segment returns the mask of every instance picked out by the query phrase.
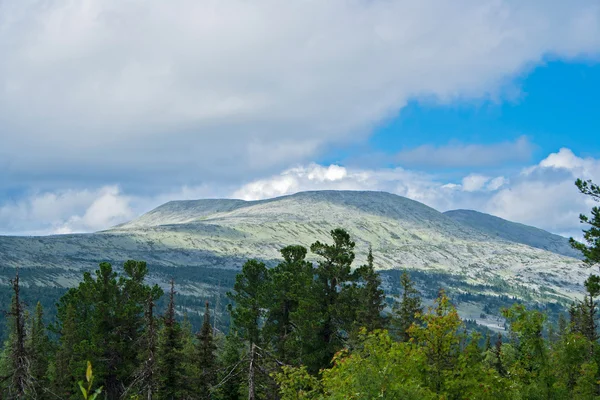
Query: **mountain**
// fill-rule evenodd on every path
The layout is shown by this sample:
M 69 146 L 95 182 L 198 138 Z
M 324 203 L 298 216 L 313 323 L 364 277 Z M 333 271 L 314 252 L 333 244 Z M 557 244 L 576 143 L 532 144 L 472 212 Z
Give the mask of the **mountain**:
M 569 257 L 580 258 L 582 253 L 572 248 L 567 238 L 547 232 L 541 229 L 510 221 L 494 216 L 471 210 L 454 210 L 443 213 L 461 224 L 467 225 L 489 236 L 494 236 L 511 242 L 524 244 L 536 248 L 542 249 Z
M 357 265 L 365 261 L 367 249 L 371 245 L 388 292 L 394 294 L 399 269 L 410 269 L 428 297 L 433 297 L 440 286 L 445 287 L 459 299 L 472 299 L 464 314 L 478 317 L 483 307 L 496 303 L 496 299 L 514 297 L 539 303 L 558 302 L 566 304 L 580 295 L 584 280 L 591 270 L 564 248 L 562 239 L 543 231 L 481 214 L 462 211 L 443 213 L 413 200 L 383 192 L 343 191 L 315 191 L 258 201 L 219 199 L 169 202 L 132 221 L 102 232 L 40 237 L 0 237 L 0 281 L 6 285 L 18 265 L 27 284 L 65 287 L 73 285 L 81 278 L 81 270 L 93 270 L 101 260 L 118 265 L 128 259 L 146 260 L 149 264 L 152 280 L 164 284 L 172 277 L 177 280 L 179 293 L 196 300 L 209 296 L 217 296 L 215 301 L 226 301 L 224 294 L 232 285 L 235 274 L 247 258 L 258 258 L 272 265 L 279 259 L 279 250 L 286 245 L 297 244 L 308 246 L 315 241 L 330 241 L 329 232 L 338 226 L 347 229 L 357 243 Z

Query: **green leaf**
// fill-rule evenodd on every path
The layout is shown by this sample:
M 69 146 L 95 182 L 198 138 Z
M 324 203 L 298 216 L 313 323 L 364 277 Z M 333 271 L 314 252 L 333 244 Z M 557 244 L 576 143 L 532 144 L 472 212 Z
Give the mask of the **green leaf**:
M 83 381 L 79 381 L 78 384 L 81 391 L 85 399 L 89 398 L 88 397 L 87 391 L 84 386 L 83 383 Z
M 93 376 L 92 370 L 92 366 L 90 361 L 87 361 L 86 379 L 89 383 Z

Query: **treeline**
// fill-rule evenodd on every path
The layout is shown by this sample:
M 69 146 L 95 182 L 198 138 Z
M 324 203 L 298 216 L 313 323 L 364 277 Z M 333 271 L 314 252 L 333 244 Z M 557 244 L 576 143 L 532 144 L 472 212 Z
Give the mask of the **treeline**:
M 86 272 L 79 286 L 71 289 L 56 303 L 55 321 L 46 327 L 41 304 L 31 311 L 23 304 L 18 273 L 12 282 L 13 298 L 6 316 L 9 331 L 0 356 L 0 393 L 2 399 L 94 399 L 134 399 L 300 400 L 308 399 L 600 399 L 600 353 L 597 320 L 597 299 L 600 294 L 600 276 L 592 275 L 585 281 L 586 294 L 582 301 L 575 302 L 557 326 L 547 323 L 545 313 L 517 304 L 503 311 L 509 331 L 492 336 L 469 331 L 442 288 L 433 306 L 424 310 L 420 294 L 406 272 L 400 278 L 400 292 L 390 312 L 382 312 L 387 304 L 371 250 L 364 265 L 353 268 L 355 244 L 344 229 L 334 229 L 329 243 L 315 242 L 308 249 L 297 245 L 281 249 L 281 262 L 271 269 L 258 260 L 246 261 L 236 279 L 230 297 L 231 326 L 226 335 L 218 333 L 211 324 L 210 305 L 206 302 L 202 327 L 194 333 L 186 313 L 200 311 L 177 308 L 175 282 L 171 281 L 166 310 L 157 310 L 157 302 L 165 295 L 159 286 L 147 284 L 148 266 L 142 261 L 126 261 L 120 275 L 104 262 L 94 274 Z M 592 227 L 585 234 L 587 245 L 575 243 L 590 264 L 600 263 L 600 209 L 594 207 L 591 218 L 581 218 Z M 600 201 L 600 189 L 590 182 L 577 181 L 581 191 Z M 318 260 L 314 263 L 307 260 L 309 250 Z M 88 365 L 93 365 L 93 379 Z

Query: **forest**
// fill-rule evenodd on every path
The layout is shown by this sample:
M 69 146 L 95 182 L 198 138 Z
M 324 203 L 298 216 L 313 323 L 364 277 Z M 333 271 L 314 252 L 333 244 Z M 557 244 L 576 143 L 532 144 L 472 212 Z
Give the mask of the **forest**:
M 433 305 L 426 308 L 408 270 L 401 273 L 399 294 L 389 308 L 376 267 L 376 254 L 369 252 L 366 265 L 354 266 L 355 244 L 345 229 L 332 229 L 329 243 L 315 242 L 308 248 L 294 244 L 281 249 L 281 262 L 271 269 L 258 259 L 245 262 L 228 295 L 231 323 L 226 333 L 216 330 L 209 302 L 205 303 L 201 327 L 196 330 L 187 315 L 200 310 L 177 306 L 177 282 L 173 281 L 165 294 L 159 286 L 147 283 L 148 265 L 142 261 L 126 261 L 119 272 L 108 263 L 101 263 L 95 273 L 84 272 L 79 286 L 69 289 L 51 310 L 44 310 L 41 303 L 26 305 L 22 299 L 28 288 L 21 284 L 18 270 L 12 282 L 12 301 L 6 305 L 6 338 L 0 356 L 0 394 L 2 399 L 217 399 L 221 400 L 254 399 L 592 399 L 600 398 L 600 351 L 597 319 L 600 276 L 591 274 L 585 282 L 585 294 L 553 323 L 544 312 L 517 304 L 502 310 L 507 329 L 496 333 L 474 329 L 463 321 L 442 287 Z M 589 265 L 600 264 L 600 207 L 594 207 L 590 216 L 582 215 L 585 244 L 571 240 Z M 576 184 L 582 193 L 600 202 L 600 187 L 591 182 L 578 180 Z M 307 260 L 309 253 L 319 258 L 316 264 Z M 46 323 L 46 313 L 52 314 L 51 323 Z

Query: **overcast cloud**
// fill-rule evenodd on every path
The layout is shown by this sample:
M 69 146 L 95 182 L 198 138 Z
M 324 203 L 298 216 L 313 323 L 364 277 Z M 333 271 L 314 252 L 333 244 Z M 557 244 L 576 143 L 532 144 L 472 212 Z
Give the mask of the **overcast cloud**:
M 40 190 L 109 185 L 118 182 L 129 188 L 152 185 L 154 191 L 213 180 L 240 182 L 313 160 L 328 145 L 364 140 L 375 126 L 399 111 L 408 99 L 423 98 L 436 102 L 478 98 L 501 98 L 509 92 L 511 79 L 547 58 L 596 57 L 600 46 L 600 4 L 595 0 L 576 1 L 458 0 L 454 2 L 386 0 L 361 1 L 199 0 L 145 1 L 137 0 L 1 0 L 0 5 L 0 172 L 3 177 L 0 188 L 33 186 Z M 423 148 L 403 155 L 404 161 L 420 161 Z M 527 141 L 521 141 L 519 155 L 527 156 Z M 452 164 L 457 162 L 447 156 L 434 158 Z

